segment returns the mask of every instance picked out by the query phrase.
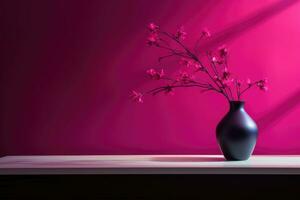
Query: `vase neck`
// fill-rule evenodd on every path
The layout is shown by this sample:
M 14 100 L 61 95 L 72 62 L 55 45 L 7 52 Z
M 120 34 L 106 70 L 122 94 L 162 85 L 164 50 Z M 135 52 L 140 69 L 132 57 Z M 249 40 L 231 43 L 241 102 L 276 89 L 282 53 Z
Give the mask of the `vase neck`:
M 230 111 L 234 111 L 244 109 L 244 104 L 246 104 L 242 101 L 230 101 Z

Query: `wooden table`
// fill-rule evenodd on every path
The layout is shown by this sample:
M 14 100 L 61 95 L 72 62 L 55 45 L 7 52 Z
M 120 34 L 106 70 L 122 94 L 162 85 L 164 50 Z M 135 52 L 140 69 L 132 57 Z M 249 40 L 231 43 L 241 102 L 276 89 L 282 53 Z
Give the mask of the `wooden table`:
M 299 194 L 300 176 L 300 156 L 252 156 L 248 161 L 224 161 L 223 157 L 218 155 L 107 155 L 99 156 L 7 156 L 0 158 L 0 199 L 142 199 L 249 199 L 265 198 L 269 199 L 274 197 L 283 199 L 294 196 Z
M 5 175 L 12 174 L 100 174 L 300 174 L 300 156 L 252 156 L 248 161 L 225 161 L 221 155 L 102 155 L 100 156 L 7 156 L 0 158 L 0 174 Z

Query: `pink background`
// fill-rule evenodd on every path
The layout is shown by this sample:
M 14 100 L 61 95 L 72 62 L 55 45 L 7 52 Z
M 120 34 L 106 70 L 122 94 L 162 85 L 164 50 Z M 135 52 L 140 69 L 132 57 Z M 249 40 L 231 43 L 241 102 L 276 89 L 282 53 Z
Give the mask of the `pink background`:
M 215 126 L 229 108 L 224 98 L 214 94 L 201 94 L 194 89 L 178 90 L 174 96 L 164 96 L 148 97 L 142 105 L 134 104 L 127 99 L 130 89 L 144 90 L 154 85 L 144 77 L 146 69 L 157 64 L 156 58 L 161 53 L 145 45 L 146 32 L 144 27 L 150 22 L 156 22 L 166 29 L 171 31 L 176 29 L 178 25 L 184 25 L 189 35 L 186 41 L 187 45 L 192 45 L 202 27 L 208 27 L 215 36 L 203 47 L 213 47 L 225 43 L 229 47 L 230 55 L 229 63 L 231 70 L 242 78 L 250 77 L 254 79 L 268 77 L 270 84 L 268 93 L 253 91 L 245 96 L 247 112 L 257 121 L 260 128 L 259 138 L 255 154 L 300 154 L 300 148 L 300 84 L 299 80 L 300 46 L 300 2 L 292 0 L 275 1 L 271 0 L 200 0 L 196 1 L 168 0 L 149 0 L 63 1 L 59 0 L 37 1 L 3 1 L 1 7 L 1 113 L 0 154 L 220 154 L 215 137 Z M 176 71 L 176 67 L 165 67 L 167 74 Z

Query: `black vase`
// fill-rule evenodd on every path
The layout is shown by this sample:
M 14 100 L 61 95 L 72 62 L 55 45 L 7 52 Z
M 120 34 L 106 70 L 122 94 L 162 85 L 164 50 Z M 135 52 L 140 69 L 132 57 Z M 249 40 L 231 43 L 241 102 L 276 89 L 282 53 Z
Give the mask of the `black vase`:
M 256 124 L 254 121 L 247 113 L 244 109 L 244 102 L 240 101 L 230 101 L 230 110 L 225 116 L 219 123 L 216 128 L 217 140 L 225 158 L 230 161 L 237 160 L 235 161 L 242 160 L 247 160 L 251 155 L 255 147 L 256 142 L 258 133 L 258 129 Z

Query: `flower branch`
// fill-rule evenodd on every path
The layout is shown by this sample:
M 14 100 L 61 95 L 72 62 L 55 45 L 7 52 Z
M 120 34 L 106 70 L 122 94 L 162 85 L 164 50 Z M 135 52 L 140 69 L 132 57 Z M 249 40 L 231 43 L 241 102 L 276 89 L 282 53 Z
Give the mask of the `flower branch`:
M 251 82 L 249 78 L 246 85 L 239 79 L 232 77 L 228 67 L 228 49 L 224 46 L 222 46 L 215 51 L 210 51 L 206 52 L 206 60 L 210 63 L 206 66 L 203 58 L 200 59 L 196 53 L 196 49 L 201 40 L 212 36 L 206 28 L 201 33 L 199 38 L 194 46 L 194 52 L 187 47 L 183 42 L 186 37 L 187 33 L 185 32 L 183 27 L 181 27 L 174 33 L 167 32 L 160 29 L 160 27 L 152 23 L 147 27 L 150 33 L 147 39 L 147 45 L 166 50 L 168 54 L 158 57 L 159 64 L 164 59 L 176 57 L 180 59 L 180 63 L 184 68 L 185 70 L 181 72 L 177 78 L 170 77 L 166 77 L 163 68 L 159 71 L 152 68 L 147 70 L 147 74 L 150 79 L 160 81 L 167 81 L 168 83 L 162 86 L 155 88 L 144 93 L 133 91 L 131 93 L 131 98 L 135 101 L 141 103 L 143 102 L 143 96 L 149 94 L 155 95 L 162 92 L 167 93 L 165 94 L 174 93 L 175 88 L 197 87 L 202 91 L 214 91 L 224 96 L 229 101 L 237 100 L 239 101 L 244 93 L 254 86 L 263 91 L 267 91 L 267 80 L 264 79 L 253 82 Z M 202 78 L 201 82 L 196 81 L 194 76 L 199 73 L 205 74 L 206 78 Z M 178 47 L 176 49 L 170 45 L 173 43 Z

